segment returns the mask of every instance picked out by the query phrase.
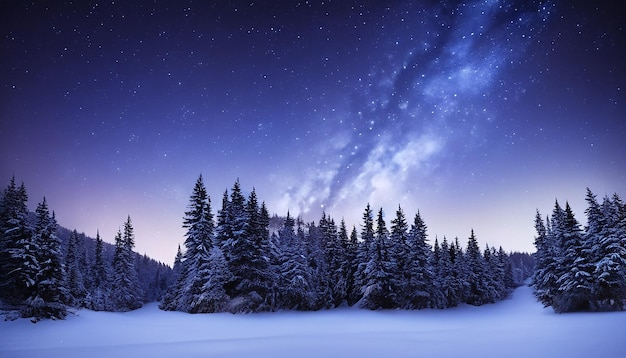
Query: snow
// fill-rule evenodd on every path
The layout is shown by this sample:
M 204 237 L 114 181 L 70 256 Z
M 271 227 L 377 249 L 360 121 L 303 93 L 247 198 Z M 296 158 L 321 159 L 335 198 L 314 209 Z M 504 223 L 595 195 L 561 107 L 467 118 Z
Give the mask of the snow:
M 351 308 L 314 312 L 286 312 L 236 315 L 228 314 L 192 314 L 160 311 L 154 303 L 132 312 L 116 313 L 81 310 L 62 321 L 45 320 L 35 324 L 25 319 L 0 322 L 0 357 L 173 357 L 358 357 L 537 357 L 626 357 L 626 342 L 624 335 L 626 312 L 554 314 L 551 308 L 544 309 L 534 298 L 529 287 L 520 287 L 505 301 L 480 307 L 464 306 L 445 310 L 396 311 L 371 311 Z

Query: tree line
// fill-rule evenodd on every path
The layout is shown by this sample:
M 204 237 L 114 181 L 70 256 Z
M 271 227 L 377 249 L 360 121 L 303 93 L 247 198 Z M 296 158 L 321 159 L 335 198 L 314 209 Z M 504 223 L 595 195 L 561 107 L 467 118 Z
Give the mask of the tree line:
M 38 204 L 34 216 L 27 209 L 28 196 L 25 184 L 18 185 L 13 177 L 0 198 L 0 300 L 10 308 L 17 308 L 23 317 L 32 317 L 34 321 L 44 318 L 62 319 L 68 314 L 68 308 L 84 307 L 95 310 L 126 311 L 141 307 L 142 303 L 159 299 L 167 287 L 171 269 L 167 266 L 134 252 L 134 236 L 132 223 L 129 216 L 116 236 L 114 247 L 104 242 L 98 234 L 95 240 L 86 237 L 75 230 L 70 231 L 57 225 L 54 212 L 51 213 L 45 198 Z
M 609 311 L 624 310 L 626 306 L 626 206 L 618 195 L 607 196 L 599 203 L 595 194 L 587 188 L 586 198 L 587 206 L 586 211 L 587 225 L 582 229 L 567 201 L 564 210 L 556 200 L 551 216 L 545 218 L 537 211 L 535 219 L 536 238 L 535 243 L 537 250 L 535 254 L 536 268 L 532 280 L 535 295 L 546 307 L 551 306 L 555 312 L 588 311 Z
M 369 204 L 365 207 L 360 233 L 354 225 L 350 231 L 343 220 L 338 224 L 324 213 L 318 223 L 306 223 L 287 214 L 279 228 L 269 231 L 270 217 L 264 202 L 259 204 L 254 188 L 246 199 L 237 179 L 230 192 L 226 190 L 216 217 L 212 211 L 211 202 L 201 176 L 196 181 L 183 222 L 186 233 L 183 251 L 179 245 L 173 269 L 175 279 L 160 303 L 160 309 L 194 313 L 217 312 L 251 312 L 285 310 L 319 310 L 347 305 L 373 309 L 413 309 L 454 307 L 462 303 L 477 305 L 492 303 L 505 298 L 512 288 L 522 283 L 532 270 L 532 258 L 526 254 L 509 255 L 501 248 L 486 247 L 482 251 L 472 230 L 464 249 L 457 239 L 449 241 L 444 237 L 441 242 L 437 239 L 430 245 L 427 238 L 427 227 L 418 211 L 410 225 L 401 207 L 397 209 L 388 229 L 382 208 L 375 214 Z

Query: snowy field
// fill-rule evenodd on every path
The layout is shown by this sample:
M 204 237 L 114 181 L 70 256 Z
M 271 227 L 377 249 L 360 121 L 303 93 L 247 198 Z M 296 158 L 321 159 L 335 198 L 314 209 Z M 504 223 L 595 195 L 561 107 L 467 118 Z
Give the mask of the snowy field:
M 82 310 L 62 321 L 44 321 L 34 324 L 25 319 L 0 322 L 0 358 L 21 357 L 236 357 L 417 357 L 626 357 L 626 312 L 610 313 L 579 313 L 558 315 L 536 303 L 529 287 L 521 287 L 515 291 L 510 299 L 496 304 L 479 307 L 465 306 L 447 310 L 397 311 L 371 311 L 355 309 L 344 309 L 316 312 L 288 312 L 240 315 L 224 314 L 193 315 L 176 312 L 162 312 L 154 303 L 131 313 L 110 313 Z

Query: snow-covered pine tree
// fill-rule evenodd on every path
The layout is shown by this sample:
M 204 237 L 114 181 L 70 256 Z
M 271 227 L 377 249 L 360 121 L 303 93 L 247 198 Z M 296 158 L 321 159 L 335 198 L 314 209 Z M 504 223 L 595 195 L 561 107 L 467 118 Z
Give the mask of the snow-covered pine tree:
M 517 286 L 516 285 L 513 276 L 513 265 L 511 257 L 505 252 L 502 246 L 500 246 L 497 255 L 500 269 L 503 270 L 503 284 L 505 291 L 500 295 L 499 299 L 503 299 L 509 295 L 511 289 Z
M 254 188 L 250 194 L 249 194 L 244 211 L 246 221 L 245 230 L 242 236 L 238 242 L 240 250 L 234 251 L 239 253 L 238 257 L 238 261 L 241 266 L 238 273 L 240 281 L 235 289 L 244 296 L 248 306 L 245 310 L 256 311 L 269 311 L 273 309 L 274 282 L 275 278 L 272 272 L 269 260 L 270 253 L 269 238 L 267 226 L 269 222 L 267 213 L 262 213 L 258 204 L 258 200 Z
M 200 291 L 199 295 L 195 296 L 195 301 L 192 302 L 191 307 L 199 311 L 192 310 L 191 313 L 202 312 L 223 312 L 227 310 L 230 299 L 224 287 L 226 283 L 230 282 L 233 278 L 230 270 L 222 252 L 219 247 L 214 246 L 211 250 L 207 261 L 200 269 L 199 274 L 203 274 L 204 270 L 208 272 L 206 276 L 206 281 Z
M 622 310 L 626 309 L 626 212 L 625 207 L 618 195 L 614 194 L 612 198 L 605 197 L 599 212 L 596 212 L 595 199 L 592 193 L 588 190 L 588 201 L 590 205 L 587 211 L 588 219 L 587 237 L 594 243 L 592 252 L 595 263 L 593 275 L 593 309 L 603 311 Z
M 114 274 L 113 283 L 113 296 L 115 297 L 114 310 L 119 311 L 130 311 L 141 307 L 142 303 L 141 299 L 142 295 L 137 276 L 137 271 L 135 267 L 134 238 L 133 228 L 130 216 L 128 216 L 127 220 L 124 224 L 123 234 L 119 230 L 115 240 L 115 251 L 113 263 Z
M 108 263 L 104 258 L 104 243 L 98 231 L 96 235 L 95 249 L 94 254 L 93 263 L 90 270 L 90 274 L 92 281 L 92 285 L 86 301 L 86 307 L 96 311 L 108 311 L 112 309 L 111 302 L 111 284 L 110 280 L 111 270 Z
M 223 194 L 222 200 L 222 204 L 221 209 L 218 210 L 217 215 L 217 224 L 215 230 L 215 236 L 214 243 L 217 247 L 221 248 L 225 257 L 228 262 L 229 256 L 227 251 L 226 242 L 230 238 L 232 237 L 230 221 L 229 217 L 230 215 L 230 202 L 228 190 L 225 190 Z
M 483 257 L 485 266 L 485 276 L 484 278 L 486 289 L 485 295 L 486 301 L 492 303 L 499 299 L 500 294 L 505 291 L 504 284 L 504 270 L 500 270 L 497 254 L 493 248 L 487 245 L 483 253 Z
M 436 259 L 437 255 L 435 255 L 436 269 L 435 279 L 436 281 L 435 287 L 437 290 L 437 298 L 432 307 L 441 308 L 457 307 L 463 300 L 463 292 L 464 290 L 462 284 L 459 280 L 458 275 L 455 271 L 454 264 L 451 257 L 451 252 L 455 252 L 454 247 L 451 248 L 445 236 L 444 235 L 439 252 L 438 259 Z
M 458 237 L 455 237 L 454 242 L 451 242 L 449 251 L 452 263 L 453 263 L 453 270 L 454 276 L 459 285 L 458 297 L 462 300 L 458 303 L 467 302 L 470 292 L 470 280 L 469 282 L 470 273 L 467 256 L 460 244 Z
M 322 212 L 322 216 L 317 227 L 314 222 L 309 223 L 307 233 L 305 236 L 306 255 L 308 263 L 308 269 L 310 276 L 310 286 L 315 298 L 315 302 L 312 308 L 315 310 L 330 307 L 329 297 L 331 296 L 328 279 L 328 264 L 325 253 L 326 242 L 330 231 L 330 226 L 334 226 L 331 222 L 330 218 L 327 219 L 326 214 Z
M 0 296 L 6 302 L 12 304 L 21 304 L 30 293 L 35 280 L 36 275 L 39 270 L 35 255 L 35 248 L 32 241 L 33 237 L 33 229 L 28 221 L 28 212 L 27 205 L 28 197 L 24 182 L 18 187 L 13 176 L 8 186 L 4 191 L 0 208 Z
M 224 297 L 219 294 L 219 287 L 214 287 L 212 292 L 217 293 L 219 297 L 212 297 L 205 291 L 210 288 L 206 286 L 207 282 L 217 283 L 217 280 L 210 280 L 215 273 L 213 264 L 221 264 L 219 257 L 221 252 L 213 252 L 215 226 L 209 198 L 201 174 L 195 183 L 187 210 L 183 219 L 183 226 L 186 230 L 185 251 L 183 256 L 179 244 L 177 256 L 175 260 L 176 280 L 163 297 L 160 308 L 166 310 L 176 310 L 194 313 L 214 312 L 215 309 L 223 309 L 224 303 Z
M 358 245 L 357 250 L 356 266 L 357 268 L 355 274 L 355 286 L 357 290 L 355 293 L 355 298 L 357 302 L 363 297 L 366 284 L 367 284 L 367 280 L 365 276 L 365 271 L 371 255 L 373 251 L 374 233 L 374 219 L 372 210 L 368 202 L 362 217 L 363 221 L 361 232 L 361 240 Z
M 298 225 L 298 233 L 294 232 L 294 228 L 295 222 L 288 212 L 284 222 L 278 233 L 279 247 L 279 293 L 279 297 L 278 308 L 290 310 L 309 310 L 313 308 L 316 298 L 311 286 L 311 277 L 307 260 L 304 233 L 301 225 Z
M 216 242 L 220 247 L 233 275 L 231 281 L 225 287 L 227 293 L 232 299 L 228 310 L 235 312 L 250 312 L 271 310 L 273 305 L 275 280 L 270 263 L 270 252 L 269 231 L 267 227 L 269 223 L 269 216 L 265 208 L 265 212 L 259 207 L 255 191 L 251 192 L 249 200 L 244 199 L 238 178 L 231 191 L 229 201 L 227 191 L 224 195 L 222 209 L 218 215 L 218 222 Z
M 405 271 L 408 275 L 406 278 L 406 286 L 405 291 L 408 295 L 405 307 L 412 309 L 420 309 L 439 306 L 436 302 L 437 291 L 434 282 L 432 262 L 432 250 L 430 246 L 427 242 L 427 227 L 418 211 L 411 226 L 407 239 L 408 249 L 408 254 Z
M 343 236 L 340 235 L 333 219 L 323 217 L 320 223 L 323 239 L 325 246 L 325 281 L 326 291 L 327 295 L 323 301 L 323 307 L 338 307 L 345 301 L 347 293 L 346 266 L 345 264 L 346 256 L 345 249 L 348 238 L 344 222 L 343 230 Z
M 265 310 L 276 310 L 278 305 L 279 285 L 278 267 L 275 265 L 276 261 L 273 250 L 269 226 L 270 226 L 270 218 L 269 211 L 264 201 L 261 204 L 259 214 L 259 227 L 258 227 L 261 251 L 263 252 L 267 266 L 267 270 L 264 275 L 267 286 L 267 292 L 265 296 Z
M 592 249 L 583 237 L 582 231 L 578 222 L 575 218 L 569 203 L 566 203 L 565 212 L 561 235 L 562 256 L 560 262 L 563 272 L 559 277 L 557 281 L 558 286 L 558 292 L 552 306 L 557 313 L 582 310 L 587 310 L 591 308 L 592 292 L 592 273 L 594 269 L 594 263 L 590 260 L 592 253 Z
M 70 305 L 78 307 L 83 307 L 85 304 L 85 299 L 87 295 L 87 290 L 85 289 L 83 273 L 81 269 L 79 260 L 81 254 L 80 249 L 82 246 L 80 242 L 82 238 L 75 229 L 73 230 L 69 238 L 65 259 L 66 279 L 66 284 L 70 297 Z
M 484 258 L 479 248 L 473 229 L 472 228 L 470 238 L 469 238 L 465 255 L 468 272 L 467 281 L 469 285 L 469 289 L 468 294 L 465 298 L 465 302 L 471 305 L 479 306 L 488 303 L 494 302 L 493 298 L 490 294 L 486 281 L 486 267 Z
M 35 321 L 42 318 L 63 319 L 67 314 L 65 303 L 67 299 L 67 291 L 65 287 L 63 267 L 61 258 L 60 247 L 60 243 L 56 235 L 57 225 L 54 214 L 50 215 L 45 197 L 38 205 L 36 211 L 35 241 L 38 247 L 37 256 L 37 260 L 39 264 L 39 270 L 36 276 L 36 281 L 30 295 L 25 301 L 25 305 L 22 311 L 22 317 L 32 317 Z
M 412 292 L 413 288 L 409 287 L 409 283 L 412 273 L 409 267 L 410 263 L 410 249 L 408 239 L 408 225 L 402 209 L 398 204 L 395 218 L 391 220 L 391 228 L 388 239 L 389 255 L 389 259 L 393 262 L 397 272 L 394 278 L 394 284 L 396 295 L 395 307 L 407 308 L 411 306 L 410 301 L 414 294 L 419 295 L 419 292 Z
M 536 250 L 534 255 L 535 263 L 535 270 L 532 277 L 531 282 L 534 294 L 541 303 L 546 307 L 551 306 L 557 293 L 558 287 L 556 283 L 558 279 L 557 272 L 558 261 L 560 252 L 557 242 L 552 234 L 549 219 L 547 219 L 545 224 L 538 209 L 535 218 L 535 226 L 536 234 L 534 243 Z
M 183 262 L 184 257 L 179 243 L 173 266 L 172 273 L 168 287 L 159 304 L 159 308 L 162 310 L 172 311 L 177 310 L 177 307 L 184 282 L 182 275 L 185 269 Z
M 353 226 L 346 251 L 346 262 L 348 266 L 348 269 L 346 273 L 347 277 L 347 301 L 348 305 L 352 306 L 359 300 L 361 293 L 361 287 L 358 286 L 355 279 L 358 263 L 357 257 L 359 244 L 356 226 Z
M 232 303 L 244 306 L 240 308 L 234 306 L 232 309 L 236 311 L 248 311 L 247 304 L 242 296 L 244 292 L 238 288 L 244 278 L 247 274 L 246 262 L 252 250 L 245 236 L 248 223 L 245 207 L 245 199 L 242 193 L 238 178 L 232 188 L 230 195 L 230 199 L 224 198 L 222 209 L 218 222 L 218 242 L 220 242 L 223 253 L 233 274 L 233 281 L 226 285 L 226 290 L 228 295 L 233 299 L 238 298 Z
M 186 249 L 183 264 L 183 271 L 181 277 L 181 286 L 179 294 L 180 299 L 177 305 L 178 309 L 184 311 L 192 313 L 202 313 L 211 312 L 222 305 L 223 297 L 212 297 L 205 292 L 205 287 L 214 273 L 211 259 L 215 227 L 208 194 L 204 185 L 202 175 L 200 175 L 195 184 L 183 222 L 183 228 L 187 229 L 185 244 Z M 219 259 L 219 253 L 215 252 L 213 259 Z M 220 289 L 216 287 L 216 292 Z
M 396 308 L 397 296 L 397 281 L 394 275 L 397 275 L 397 267 L 394 262 L 390 259 L 388 233 L 384 219 L 382 207 L 378 212 L 377 221 L 377 226 L 372 245 L 372 253 L 364 272 L 366 283 L 361 305 L 366 308 L 374 310 Z
M 336 240 L 328 241 L 334 243 L 331 247 L 329 258 L 329 282 L 331 289 L 333 300 L 333 306 L 336 307 L 347 304 L 353 272 L 351 268 L 351 260 L 348 251 L 350 248 L 350 240 L 345 221 L 342 219 L 340 223 L 338 232 L 331 236 Z
M 169 292 L 171 288 L 175 287 L 182 273 L 183 269 L 183 264 L 184 256 L 182 252 L 180 243 L 177 248 L 177 252 L 173 264 L 172 269 L 172 273 L 167 282 L 168 289 L 167 291 Z M 168 293 L 166 292 L 163 299 L 168 296 Z

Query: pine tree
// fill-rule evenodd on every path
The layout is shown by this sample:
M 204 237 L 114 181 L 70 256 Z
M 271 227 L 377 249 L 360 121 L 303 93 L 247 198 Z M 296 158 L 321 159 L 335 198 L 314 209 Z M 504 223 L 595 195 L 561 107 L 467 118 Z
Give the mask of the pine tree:
M 391 222 L 391 228 L 388 241 L 390 260 L 394 264 L 396 271 L 394 274 L 394 284 L 396 295 L 395 307 L 408 307 L 412 305 L 408 302 L 413 298 L 413 294 L 419 295 L 419 292 L 409 292 L 413 289 L 409 287 L 409 281 L 413 272 L 409 269 L 411 249 L 408 242 L 408 226 L 403 211 L 399 205 L 396 211 L 396 217 Z
M 128 216 L 127 220 L 124 224 L 123 234 L 119 231 L 115 240 L 115 253 L 113 263 L 114 274 L 113 287 L 113 294 L 115 298 L 114 310 L 121 311 L 130 311 L 141 307 L 142 303 L 141 299 L 142 295 L 137 276 L 137 271 L 135 267 L 134 238 L 133 228 L 130 216 Z
M 384 219 L 382 210 L 380 208 L 377 219 L 377 227 L 374 239 L 372 245 L 373 250 L 364 273 L 366 280 L 362 306 L 369 309 L 386 309 L 395 308 L 397 300 L 397 291 L 396 280 L 393 274 L 397 274 L 397 267 L 390 257 L 389 252 L 388 233 Z
M 67 286 L 70 297 L 70 304 L 77 307 L 83 307 L 85 304 L 85 299 L 87 295 L 87 292 L 84 285 L 83 273 L 80 267 L 79 259 L 81 243 L 79 242 L 81 238 L 76 230 L 73 230 L 69 238 L 65 262 Z
M 485 262 L 484 258 L 478 246 L 474 232 L 472 229 L 471 235 L 468 241 L 465 257 L 466 259 L 468 273 L 467 280 L 469 286 L 469 290 L 465 299 L 466 303 L 477 306 L 493 302 L 493 298 L 490 294 L 486 281 L 486 275 L 487 277 Z
M 612 199 L 605 198 L 599 212 L 596 212 L 594 203 L 590 201 L 590 210 L 588 210 L 588 226 L 587 235 L 593 237 L 588 239 L 593 242 L 593 256 L 595 260 L 593 296 L 593 309 L 603 311 L 624 310 L 626 306 L 626 212 L 620 198 L 615 194 Z
M 239 270 L 241 281 L 238 285 L 237 290 L 246 296 L 249 304 L 249 310 L 256 311 L 268 311 L 273 309 L 273 303 L 271 297 L 273 296 L 274 278 L 271 269 L 269 259 L 269 238 L 267 226 L 269 221 L 267 218 L 267 213 L 262 213 L 259 206 L 255 190 L 253 189 L 248 198 L 244 212 L 247 222 L 243 236 L 239 242 L 241 244 L 240 251 L 240 263 L 248 267 L 244 270 Z
M 405 279 L 407 283 L 405 290 L 408 294 L 408 299 L 406 307 L 412 309 L 419 309 L 438 306 L 434 302 L 437 294 L 434 283 L 431 255 L 431 249 L 427 242 L 427 228 L 419 212 L 415 216 L 414 220 L 407 238 L 408 248 L 408 257 L 406 263 L 406 267 L 403 271 L 408 275 Z
M 203 313 L 210 312 L 220 305 L 213 298 L 208 296 L 203 290 L 213 273 L 211 254 L 213 247 L 214 223 L 208 194 L 204 185 L 202 175 L 200 175 L 195 184 L 183 222 L 183 228 L 187 229 L 185 244 L 186 249 L 183 267 L 181 290 L 178 294 L 179 298 L 177 305 L 178 309 L 193 313 Z M 218 259 L 219 253 L 215 253 L 214 259 Z M 221 301 L 223 296 L 215 299 Z
M 25 302 L 25 306 L 22 312 L 22 317 L 33 317 L 34 321 L 44 318 L 62 319 L 68 314 L 64 303 L 67 298 L 67 291 L 64 284 L 63 269 L 60 252 L 60 243 L 56 235 L 57 225 L 54 214 L 50 215 L 45 197 L 42 202 L 38 204 L 36 211 L 35 241 L 38 247 L 37 260 L 39 263 L 39 268 L 33 290 Z
M 433 302 L 433 307 L 440 308 L 445 308 L 456 307 L 463 299 L 463 287 L 458 278 L 458 274 L 455 273 L 454 264 L 451 257 L 451 251 L 454 252 L 454 247 L 450 247 L 445 236 L 442 241 L 440 249 L 438 249 L 438 244 L 436 239 L 435 243 L 435 247 L 433 255 L 433 259 L 436 269 L 435 278 L 436 298 Z
M 535 296 L 545 307 L 552 306 L 558 287 L 556 281 L 558 280 L 557 269 L 560 252 L 557 242 L 553 236 L 549 220 L 546 221 L 547 225 L 545 224 L 539 211 L 537 210 L 535 218 L 535 225 L 536 235 L 534 244 L 537 250 L 534 255 L 535 263 L 535 270 L 531 282 Z M 557 202 L 555 206 L 555 212 L 560 212 L 560 207 Z
M 591 254 L 591 248 L 583 238 L 582 231 L 578 222 L 575 218 L 570 206 L 566 203 L 565 213 L 561 235 L 561 245 L 563 254 L 561 257 L 560 264 L 563 274 L 559 276 L 557 282 L 558 286 L 558 293 L 552 305 L 556 312 L 564 312 L 591 309 L 592 280 L 593 264 L 590 260 Z
M 35 281 L 36 274 L 39 269 L 35 254 L 35 249 L 33 239 L 33 229 L 28 221 L 28 211 L 27 206 L 28 196 L 23 182 L 18 188 L 13 177 L 3 193 L 0 216 L 0 291 L 3 299 L 7 302 L 13 304 L 21 304 L 25 298 L 29 296 Z
M 227 263 L 220 248 L 214 246 L 210 251 L 208 259 L 204 265 L 200 267 L 199 274 L 205 278 L 203 287 L 199 291 L 200 293 L 194 297 L 194 301 L 191 302 L 191 313 L 210 312 L 222 312 L 226 310 L 230 301 L 230 297 L 226 292 L 224 286 L 233 279 Z
M 499 264 L 499 269 L 503 271 L 502 273 L 503 277 L 503 286 L 505 290 L 502 295 L 500 295 L 499 299 L 504 299 L 510 292 L 510 290 L 516 286 L 513 276 L 513 264 L 511 258 L 504 250 L 500 245 L 497 255 L 498 260 Z
M 230 194 L 230 199 L 224 201 L 218 229 L 221 244 L 221 248 L 228 263 L 230 269 L 234 276 L 233 282 L 229 283 L 226 288 L 229 295 L 233 298 L 242 294 L 238 287 L 246 274 L 246 262 L 250 247 L 245 237 L 248 222 L 245 210 L 245 199 L 241 191 L 239 179 L 234 184 Z
M 338 307 L 345 301 L 347 296 L 346 261 L 346 251 L 348 238 L 345 224 L 342 220 L 341 228 L 338 233 L 337 227 L 334 222 L 330 217 L 324 218 L 319 222 L 323 237 L 322 239 L 325 244 L 325 274 L 326 278 L 325 282 L 328 294 L 323 305 L 326 307 Z
M 176 282 L 180 276 L 181 275 L 184 257 L 181 248 L 180 244 L 179 244 L 177 249 L 177 253 L 175 257 L 172 269 L 172 282 Z
M 270 247 L 268 226 L 269 218 L 267 210 L 259 207 L 255 191 L 253 189 L 247 201 L 243 196 L 238 179 L 233 186 L 229 200 L 226 192 L 224 196 L 222 210 L 219 212 L 216 243 L 220 246 L 232 274 L 232 279 L 225 287 L 227 293 L 232 299 L 229 310 L 236 312 L 250 312 L 271 310 L 274 304 L 275 292 L 275 280 L 270 263 Z
M 305 235 L 305 239 L 306 255 L 308 263 L 308 270 L 311 278 L 310 283 L 315 299 L 315 303 L 312 309 L 330 308 L 332 305 L 330 298 L 332 296 L 329 283 L 329 269 L 325 250 L 327 242 L 334 226 L 331 219 L 326 217 L 326 213 L 322 213 L 322 217 L 319 222 L 318 226 L 313 222 L 308 225 L 308 235 Z
M 336 307 L 348 303 L 351 290 L 352 292 L 354 270 L 352 268 L 352 263 L 353 259 L 349 251 L 351 248 L 351 244 L 346 225 L 345 220 L 342 219 L 340 223 L 339 230 L 336 237 L 338 241 L 338 250 L 336 256 L 333 258 L 335 269 L 331 268 L 330 273 L 335 275 L 335 279 L 331 277 L 331 284 L 334 282 L 333 288 Z M 355 251 L 353 255 L 357 255 Z
M 363 222 L 361 232 L 361 240 L 357 248 L 357 254 L 356 263 L 357 269 L 355 273 L 355 285 L 359 291 L 356 296 L 358 297 L 357 301 L 363 297 L 365 287 L 367 284 L 367 280 L 365 276 L 365 271 L 370 257 L 373 252 L 374 234 L 374 222 L 373 213 L 369 204 L 368 203 L 363 214 Z
M 90 271 L 90 275 L 93 283 L 87 301 L 87 307 L 96 311 L 107 311 L 112 309 L 111 302 L 112 298 L 111 296 L 110 269 L 104 258 L 104 243 L 97 231 L 93 264 Z
M 453 274 L 458 284 L 458 293 L 457 295 L 460 299 L 459 303 L 466 302 L 470 294 L 471 285 L 470 282 L 470 270 L 467 255 L 463 250 L 459 242 L 458 236 L 457 238 L 456 236 L 454 242 L 451 242 L 449 251 L 451 260 L 453 264 Z
M 279 307 L 284 309 L 309 310 L 313 308 L 315 303 L 315 297 L 311 283 L 311 278 L 306 255 L 304 232 L 299 224 L 298 227 L 298 233 L 294 232 L 295 223 L 288 212 L 282 227 L 279 231 L 278 236 L 280 250 L 279 267 L 280 276 L 279 293 Z
M 174 261 L 171 279 L 167 289 L 159 304 L 159 308 L 162 310 L 173 311 L 178 309 L 178 304 L 180 300 L 180 296 L 184 285 L 184 279 L 182 276 L 185 269 L 184 261 L 184 257 L 179 243 L 177 252 Z M 180 309 L 183 310 L 184 307 Z
M 357 302 L 360 297 L 361 288 L 356 284 L 355 278 L 357 270 L 358 262 L 357 257 L 359 244 L 358 239 L 358 234 L 355 226 L 353 226 L 346 251 L 346 261 L 348 268 L 346 273 L 347 277 L 347 301 L 348 305 L 352 306 Z
M 486 290 L 484 295 L 486 302 L 492 303 L 499 299 L 501 294 L 504 294 L 505 289 L 503 284 L 504 278 L 504 270 L 500 270 L 497 254 L 494 249 L 486 245 L 483 255 L 485 270 L 484 282 Z

